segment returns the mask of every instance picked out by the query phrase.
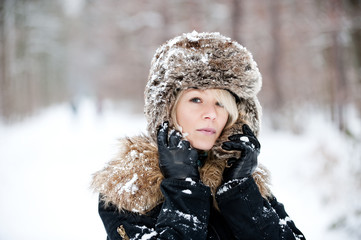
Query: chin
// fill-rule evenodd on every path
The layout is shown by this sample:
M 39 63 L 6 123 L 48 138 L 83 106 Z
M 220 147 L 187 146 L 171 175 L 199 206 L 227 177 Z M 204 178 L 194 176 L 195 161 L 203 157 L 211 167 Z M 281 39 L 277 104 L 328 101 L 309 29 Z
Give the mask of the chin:
M 213 142 L 211 143 L 205 143 L 191 144 L 193 148 L 200 150 L 208 151 L 209 150 L 213 147 L 214 143 Z
M 206 136 L 208 137 L 203 136 L 191 135 L 187 137 L 187 139 L 190 143 L 193 148 L 200 150 L 207 151 L 211 149 L 214 145 L 216 140 L 217 139 Z

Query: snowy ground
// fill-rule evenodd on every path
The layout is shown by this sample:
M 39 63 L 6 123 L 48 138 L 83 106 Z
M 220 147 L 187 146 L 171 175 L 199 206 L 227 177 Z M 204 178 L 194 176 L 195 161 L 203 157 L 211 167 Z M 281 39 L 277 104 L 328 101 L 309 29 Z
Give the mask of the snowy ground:
M 142 115 L 132 115 L 131 111 L 117 112 L 106 107 L 102 115 L 98 115 L 91 101 L 84 101 L 80 106 L 78 113 L 74 114 L 68 105 L 60 105 L 46 110 L 37 116 L 20 123 L 9 126 L 0 125 L 0 240 L 40 240 L 105 239 L 105 232 L 97 213 L 97 195 L 92 193 L 89 189 L 91 174 L 103 167 L 115 152 L 116 139 L 122 136 L 145 132 L 145 121 Z M 360 142 L 349 140 L 337 133 L 333 127 L 316 117 L 302 135 L 296 135 L 286 132 L 275 132 L 264 127 L 260 139 L 262 146 L 260 161 L 271 170 L 273 178 L 273 190 L 279 201 L 284 203 L 287 211 L 308 239 L 318 240 L 327 239 L 361 239 L 361 206 L 358 202 L 360 185 L 351 177 L 357 167 L 354 160 L 360 160 Z M 356 125 L 361 125 L 359 119 L 355 117 Z M 333 231 L 329 226 L 334 226 Z

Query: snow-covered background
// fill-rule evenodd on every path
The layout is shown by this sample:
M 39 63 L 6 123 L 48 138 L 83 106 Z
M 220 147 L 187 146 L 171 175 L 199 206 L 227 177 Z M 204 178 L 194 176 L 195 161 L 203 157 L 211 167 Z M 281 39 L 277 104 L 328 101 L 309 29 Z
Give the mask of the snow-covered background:
M 120 137 L 144 132 L 146 123 L 144 117 L 133 113 L 131 104 L 124 103 L 121 112 L 114 109 L 109 103 L 101 114 L 98 113 L 92 100 L 83 100 L 76 114 L 67 103 L 54 106 L 23 122 L 11 125 L 0 125 L 0 240 L 40 240 L 105 239 L 106 235 L 97 212 L 97 196 L 89 188 L 92 173 L 102 168 L 116 151 L 116 139 Z M 334 126 L 314 112 L 304 125 L 304 131 L 297 135 L 289 132 L 269 130 L 266 120 L 260 137 L 262 148 L 260 159 L 272 172 L 273 190 L 279 201 L 284 203 L 289 214 L 308 239 L 318 240 L 327 239 L 331 240 L 342 239 L 361 239 L 361 220 L 360 183 L 354 180 L 360 169 L 361 149 L 360 139 L 361 127 L 360 117 L 350 113 L 350 122 L 356 137 L 347 137 L 339 133 Z

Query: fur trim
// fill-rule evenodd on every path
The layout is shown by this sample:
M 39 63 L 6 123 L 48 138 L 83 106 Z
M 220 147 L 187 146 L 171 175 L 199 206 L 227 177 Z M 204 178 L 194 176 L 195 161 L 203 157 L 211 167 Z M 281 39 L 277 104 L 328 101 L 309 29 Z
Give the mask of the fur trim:
M 148 136 L 138 136 L 131 138 L 125 138 L 120 140 L 120 150 L 116 158 L 109 162 L 103 170 L 96 172 L 93 176 L 92 187 L 95 191 L 100 193 L 102 198 L 106 205 L 113 204 L 120 210 L 126 210 L 134 212 L 145 213 L 149 211 L 162 202 L 164 198 L 160 189 L 160 184 L 164 178 L 158 166 L 158 150 L 156 144 Z M 206 161 L 204 165 L 200 170 L 201 179 L 204 184 L 210 187 L 214 197 L 217 188 L 222 184 L 222 176 L 225 166 L 225 162 L 218 159 L 211 159 Z M 253 175 L 261 193 L 264 198 L 270 197 L 271 193 L 268 186 L 269 179 L 267 170 L 263 167 L 259 167 Z
M 163 198 L 160 188 L 160 184 L 164 178 L 158 166 L 158 150 L 156 146 L 149 137 L 142 136 L 130 138 L 125 138 L 120 140 L 120 150 L 116 158 L 109 162 L 103 170 L 96 172 L 93 176 L 92 188 L 101 194 L 102 199 L 106 205 L 111 203 L 117 206 L 119 210 L 125 209 L 130 211 L 143 213 L 149 211 L 161 202 Z

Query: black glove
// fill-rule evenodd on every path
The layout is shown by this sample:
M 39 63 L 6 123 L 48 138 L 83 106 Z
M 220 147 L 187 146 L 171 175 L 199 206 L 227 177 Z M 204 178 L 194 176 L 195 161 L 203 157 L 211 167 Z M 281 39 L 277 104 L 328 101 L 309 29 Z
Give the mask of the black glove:
M 237 150 L 241 151 L 241 155 L 239 159 L 233 158 L 228 159 L 228 165 L 232 165 L 228 168 L 226 168 L 223 174 L 223 178 L 225 182 L 234 179 L 241 179 L 250 176 L 255 170 L 257 166 L 257 158 L 260 152 L 260 144 L 256 137 L 246 123 L 242 127 L 243 134 L 239 134 L 233 135 L 229 137 L 230 141 L 222 143 L 222 148 L 226 150 Z
M 159 158 L 159 163 L 160 169 L 165 178 L 169 178 L 182 179 L 190 178 L 194 180 L 199 180 L 199 175 L 197 162 L 198 158 L 198 154 L 196 150 L 190 146 L 189 142 L 185 140 L 181 140 L 182 136 L 180 132 L 174 130 L 169 137 L 169 143 L 168 140 L 168 122 L 164 122 L 162 126 L 160 126 L 157 137 Z

